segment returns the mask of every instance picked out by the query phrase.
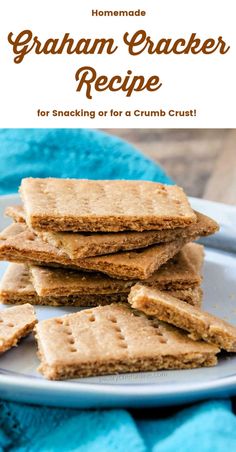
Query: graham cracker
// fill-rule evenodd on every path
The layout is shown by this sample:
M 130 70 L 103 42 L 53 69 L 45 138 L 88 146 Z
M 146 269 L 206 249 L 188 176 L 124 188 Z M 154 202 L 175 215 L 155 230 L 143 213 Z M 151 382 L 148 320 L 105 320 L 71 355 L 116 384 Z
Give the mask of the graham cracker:
M 28 226 L 36 230 L 51 231 L 91 231 L 115 232 L 126 230 L 134 230 L 139 231 L 165 229 L 177 227 L 184 227 L 196 222 L 196 217 L 182 188 L 175 186 L 164 185 L 159 183 L 143 181 L 113 180 L 106 181 L 102 180 L 65 179 L 49 178 L 42 179 L 38 178 L 27 178 L 22 180 L 20 190 Z
M 120 280 L 114 280 L 114 286 L 109 285 L 109 278 L 91 274 L 87 274 L 84 281 L 83 276 L 76 272 L 61 271 L 62 278 L 59 278 L 58 270 L 37 267 L 33 267 L 34 271 L 30 270 L 34 275 L 33 279 L 28 267 L 23 264 L 16 264 L 14 263 L 9 265 L 2 279 L 0 291 L 0 301 L 5 304 L 24 304 L 25 302 L 38 305 L 65 306 L 71 306 L 86 307 L 109 304 L 115 302 L 126 302 L 130 288 L 130 284 L 127 285 L 127 281 L 123 281 L 124 285 L 115 285 Z M 200 287 L 190 287 L 185 289 L 179 290 L 168 291 L 168 293 L 190 303 L 200 307 L 202 295 Z M 42 273 L 45 269 L 46 275 Z M 82 285 L 79 284 L 82 279 Z M 62 283 L 66 280 L 66 284 Z
M 83 294 L 88 295 L 96 293 L 101 295 L 102 294 L 129 293 L 130 289 L 137 281 L 132 281 L 113 279 L 99 274 L 85 273 L 60 269 L 55 269 L 37 266 L 30 266 L 29 269 L 33 285 L 38 295 L 42 297 L 47 296 L 66 296 Z M 169 285 L 167 290 L 171 291 L 173 293 L 182 294 L 184 298 L 180 297 L 182 299 L 194 299 L 199 301 L 199 296 L 201 299 L 201 292 L 199 291 L 199 287 L 190 286 L 184 289 L 175 289 Z M 153 277 L 152 281 L 146 280 L 146 285 L 157 286 L 158 288 L 158 270 L 156 273 L 156 285 Z M 193 290 L 197 288 L 197 292 Z M 171 279 L 171 272 L 169 276 Z
M 27 302 L 33 305 L 58 306 L 92 307 L 93 306 L 104 305 L 116 302 L 127 302 L 128 293 L 98 293 L 84 294 L 82 293 L 66 295 L 61 294 L 57 295 L 52 294 L 45 296 L 39 296 L 36 291 L 31 281 L 30 273 L 28 267 L 23 264 L 10 264 L 5 273 L 1 282 L 0 295 L 0 303 L 7 304 L 19 305 Z
M 132 284 L 132 281 L 113 279 L 100 273 L 84 272 L 80 272 L 72 270 L 35 266 L 29 266 L 29 269 L 31 280 L 36 291 L 39 296 L 48 296 L 52 295 L 57 296 L 66 295 L 64 296 L 75 295 L 89 295 L 98 293 L 101 294 L 128 293 Z
M 201 308 L 202 304 L 203 292 L 201 288 L 199 287 L 191 288 L 191 287 L 187 289 L 173 290 L 162 291 L 166 294 L 179 299 L 186 303 L 187 303 L 194 306 L 199 309 Z
M 126 304 L 113 304 L 86 310 L 73 314 L 42 321 L 35 327 L 41 364 L 38 370 L 47 378 L 52 380 L 129 372 L 146 371 L 155 371 L 161 369 L 179 369 L 194 368 L 204 366 L 214 366 L 217 362 L 216 354 L 220 351 L 217 347 L 201 341 L 196 342 L 187 337 L 182 331 L 161 322 L 150 320 L 146 316 L 131 309 Z
M 152 276 L 143 282 L 144 283 L 158 288 L 162 290 L 173 290 L 199 286 L 201 284 L 202 278 L 201 274 L 204 255 L 204 248 L 202 245 L 195 243 L 189 243 L 183 247 L 181 251 L 165 264 L 158 269 Z
M 44 296 L 54 294 L 60 295 L 62 293 L 69 295 L 88 292 L 91 294 L 91 290 L 94 292 L 103 291 L 104 293 L 125 292 L 129 292 L 131 286 L 135 284 L 138 280 L 131 280 L 113 279 L 105 275 L 94 273 L 88 273 L 50 267 L 45 267 L 33 266 L 34 270 L 34 282 L 40 296 Z M 164 265 L 149 278 L 144 283 L 164 290 L 185 290 L 198 287 L 201 282 L 201 265 L 203 258 L 203 245 L 192 243 L 185 246 L 174 258 Z M 28 278 L 28 267 L 21 264 L 10 264 L 7 269 L 2 281 L 2 285 L 7 281 L 7 287 L 17 278 L 19 272 L 23 278 L 25 272 Z
M 0 353 L 4 352 L 14 346 L 16 346 L 19 340 L 29 334 L 33 329 L 36 323 L 36 319 L 33 307 L 29 304 L 23 304 L 23 305 L 10 308 L 0 311 Z
M 110 276 L 125 279 L 146 279 L 162 265 L 174 256 L 189 240 L 186 238 L 158 245 L 155 245 L 139 250 L 81 259 L 71 259 L 63 252 L 43 241 L 31 231 L 24 224 L 18 223 L 14 223 L 1 232 L 0 237 L 0 259 L 16 262 L 35 264 L 50 266 L 64 266 L 70 268 L 79 270 L 98 271 L 109 275 Z
M 25 223 L 26 221 L 25 217 L 25 213 L 22 205 L 11 205 L 6 208 L 4 214 L 9 217 L 13 219 L 16 222 L 21 223 Z
M 23 264 L 16 264 L 14 263 L 9 265 L 1 281 L 0 294 L 0 302 L 7 304 L 22 304 L 23 301 L 33 304 L 59 306 L 64 305 L 84 307 L 91 306 L 95 306 L 114 302 L 127 301 L 128 292 L 120 293 L 115 290 L 105 291 L 103 287 L 99 288 L 99 282 L 103 282 L 103 277 L 95 274 L 88 274 L 84 276 L 85 281 L 83 281 L 83 274 L 79 274 L 78 272 L 71 272 L 74 273 L 78 273 L 78 280 L 82 282 L 82 287 L 80 286 L 76 292 L 61 289 L 55 292 L 53 289 L 44 291 L 43 296 L 38 295 L 33 285 L 29 267 Z M 86 290 L 86 283 L 83 282 L 88 282 L 90 290 Z M 38 267 L 39 272 L 45 269 Z M 67 278 L 66 274 L 63 278 Z
M 35 231 L 37 235 L 50 244 L 58 248 L 66 254 L 72 259 L 77 258 L 94 256 L 113 253 L 123 251 L 143 248 L 154 244 L 168 242 L 183 238 L 188 237 L 191 241 L 191 237 L 202 236 L 207 236 L 216 232 L 219 228 L 216 222 L 210 218 L 200 213 L 195 211 L 197 222 L 185 228 L 179 228 L 155 231 L 134 232 L 102 233 L 82 233 Z M 11 206 L 6 209 L 5 214 L 18 222 L 25 222 L 25 214 L 22 206 Z
M 158 319 L 169 323 L 185 330 L 191 333 L 190 337 L 197 340 L 200 338 L 210 343 L 212 343 L 225 350 L 231 352 L 236 352 L 236 327 L 221 319 L 206 312 L 201 311 L 195 307 L 187 304 L 178 299 L 156 289 L 137 284 L 132 288 L 128 299 L 133 308 L 138 309 L 145 313 L 145 314 L 154 316 Z

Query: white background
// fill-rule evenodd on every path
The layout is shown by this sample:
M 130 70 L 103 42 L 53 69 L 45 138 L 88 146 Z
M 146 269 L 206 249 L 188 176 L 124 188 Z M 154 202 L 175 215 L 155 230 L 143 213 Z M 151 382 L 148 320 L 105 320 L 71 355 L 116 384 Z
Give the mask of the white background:
M 192 128 L 197 127 L 236 128 L 235 101 L 235 92 L 236 42 L 234 0 L 223 1 L 215 0 L 199 0 L 195 2 L 187 0 L 164 0 L 160 1 L 140 0 L 119 0 L 115 1 L 101 0 L 80 1 L 76 0 L 61 1 L 51 0 L 36 2 L 29 0 L 1 2 L 0 11 L 0 127 L 115 127 Z M 119 48 L 113 55 L 35 55 L 33 52 L 27 55 L 22 63 L 17 65 L 13 61 L 14 55 L 6 37 L 12 32 L 16 35 L 24 29 L 30 29 L 43 41 L 50 37 L 61 38 L 67 31 L 76 40 L 83 38 L 114 38 Z M 215 53 L 211 55 L 149 55 L 145 53 L 139 56 L 130 56 L 122 39 L 124 32 L 133 33 L 139 29 L 145 29 L 155 43 L 163 37 L 176 39 L 182 37 L 187 38 L 194 32 L 202 39 L 222 37 L 232 49 L 225 55 Z M 79 68 L 86 65 L 94 67 L 99 75 L 106 75 L 110 76 L 118 74 L 125 76 L 128 69 L 132 70 L 134 74 L 150 76 L 154 74 L 160 76 L 163 85 L 158 91 L 151 93 L 147 91 L 135 93 L 128 99 L 122 91 L 114 93 L 107 91 L 99 93 L 94 91 L 92 100 L 87 99 L 84 92 L 76 92 L 75 72 Z M 128 110 L 180 110 L 197 109 L 196 117 L 135 117 L 104 118 L 98 116 L 94 119 L 70 117 L 58 118 L 37 116 L 37 109 L 50 110 L 54 109 L 63 110 L 85 109 L 97 111 L 114 109 L 123 111 Z M 91 10 L 140 9 L 147 11 L 146 17 L 91 17 Z

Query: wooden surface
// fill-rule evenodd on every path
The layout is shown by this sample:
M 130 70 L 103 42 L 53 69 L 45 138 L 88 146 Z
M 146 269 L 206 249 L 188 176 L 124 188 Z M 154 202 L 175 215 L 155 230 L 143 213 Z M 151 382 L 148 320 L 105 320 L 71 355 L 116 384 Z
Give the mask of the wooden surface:
M 183 186 L 188 195 L 206 198 L 212 200 L 236 205 L 236 130 L 224 129 L 104 129 L 109 133 L 116 135 L 128 141 L 153 160 L 161 164 L 166 171 L 179 185 Z

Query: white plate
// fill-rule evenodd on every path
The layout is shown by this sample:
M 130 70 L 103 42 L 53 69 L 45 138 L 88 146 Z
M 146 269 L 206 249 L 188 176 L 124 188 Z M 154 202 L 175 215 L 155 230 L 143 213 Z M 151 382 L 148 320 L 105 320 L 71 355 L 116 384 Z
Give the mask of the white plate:
M 219 364 L 215 367 L 203 369 L 124 374 L 117 376 L 110 376 L 80 379 L 62 382 L 52 382 L 44 380 L 37 372 L 38 361 L 36 355 L 36 347 L 32 336 L 22 341 L 20 346 L 2 355 L 0 359 L 0 397 L 7 399 L 23 402 L 71 407 L 129 407 L 156 406 L 183 403 L 206 398 L 236 394 L 236 355 L 220 355 Z M 204 271 L 204 308 L 236 324 L 236 254 L 228 250 L 236 250 L 236 208 L 192 198 L 193 207 L 212 216 L 222 224 L 222 232 L 213 239 L 207 241 L 209 246 L 217 246 L 217 248 L 207 247 Z M 36 307 L 39 320 L 72 312 L 77 308 L 64 308 Z M 1 229 L 7 225 L 8 220 L 2 216 L 5 206 L 19 202 L 17 194 L 0 197 L 0 225 Z M 0 263 L 0 274 L 2 274 L 7 263 Z M 1 305 L 0 309 L 7 309 Z

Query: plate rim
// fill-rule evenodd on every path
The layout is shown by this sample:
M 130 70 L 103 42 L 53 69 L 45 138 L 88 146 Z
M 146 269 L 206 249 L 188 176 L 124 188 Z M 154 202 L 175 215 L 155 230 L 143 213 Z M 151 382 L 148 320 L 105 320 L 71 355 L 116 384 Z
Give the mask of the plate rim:
M 232 384 L 236 384 L 236 370 L 235 375 L 231 375 L 226 377 L 220 377 L 210 381 L 197 383 L 199 382 L 190 383 L 185 381 L 182 383 L 157 384 L 153 383 L 142 384 L 134 383 L 126 385 L 119 384 L 93 383 L 82 383 L 72 380 L 66 381 L 51 381 L 39 377 L 16 376 L 4 375 L 0 374 L 0 388 L 2 383 L 6 384 L 6 386 L 14 385 L 18 387 L 25 387 L 27 381 L 30 380 L 30 386 L 40 390 L 43 386 L 44 390 L 49 389 L 50 391 L 55 389 L 64 390 L 68 390 L 72 392 L 75 388 L 88 390 L 92 392 L 104 392 L 104 388 L 108 390 L 113 395 L 121 395 L 121 391 L 129 395 L 131 394 L 136 396 L 151 395 L 173 395 L 173 386 L 175 389 L 174 393 L 182 393 L 186 394 L 194 389 L 198 390 L 207 390 L 211 387 L 219 386 L 220 387 L 223 385 L 225 380 L 227 380 L 227 386 L 231 386 Z M 159 391 L 152 391 L 158 387 Z M 9 376 L 11 379 L 11 383 L 9 383 Z M 135 391 L 138 387 L 138 392 Z

